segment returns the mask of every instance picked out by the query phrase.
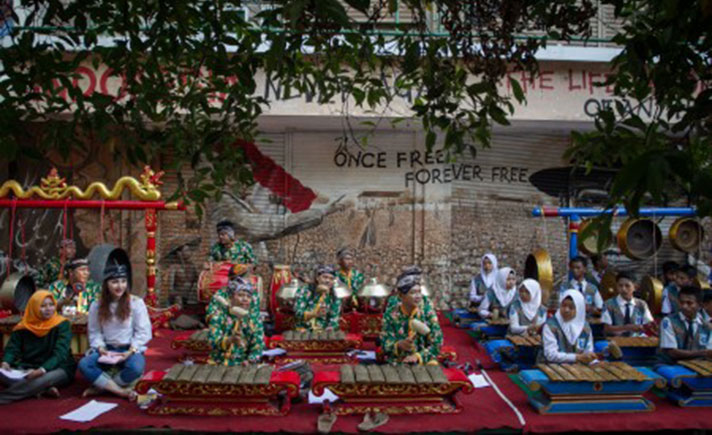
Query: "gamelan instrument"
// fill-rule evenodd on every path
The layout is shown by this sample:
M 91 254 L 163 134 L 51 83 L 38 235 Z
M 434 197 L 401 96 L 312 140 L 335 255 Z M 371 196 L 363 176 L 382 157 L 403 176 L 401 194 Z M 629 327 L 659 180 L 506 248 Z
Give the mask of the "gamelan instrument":
M 90 275 L 90 279 L 98 283 L 104 282 L 104 271 L 107 265 L 116 264 L 126 266 L 128 271 L 128 282 L 130 283 L 132 279 L 132 268 L 128 253 L 123 249 L 108 243 L 95 245 L 90 251 L 87 257 L 89 263 Z
M 177 364 L 167 371 L 151 371 L 144 375 L 135 388 L 141 394 L 145 394 L 152 388 L 160 394 L 159 398 L 147 408 L 147 413 L 155 415 L 168 415 L 183 414 L 203 416 L 234 416 L 241 415 L 282 416 L 288 414 L 292 399 L 298 396 L 300 379 L 298 373 L 291 371 L 275 371 L 271 365 L 231 366 L 224 366 L 196 364 L 190 365 Z
M 657 361 L 657 352 L 659 344 L 659 338 L 654 336 L 648 337 L 641 336 L 637 337 L 616 336 L 610 337 L 603 341 L 596 341 L 594 347 L 596 352 L 600 352 L 607 347 L 609 343 L 614 343 L 619 347 L 622 352 L 622 361 L 635 366 L 642 365 L 654 365 Z
M 216 262 L 214 263 L 209 263 L 208 268 L 202 271 L 199 276 L 197 284 L 197 298 L 200 303 L 209 304 L 213 294 L 222 288 L 227 286 L 229 279 L 229 272 L 233 265 L 228 262 Z
M 482 320 L 476 310 L 472 311 L 469 309 L 462 308 L 452 309 L 451 314 L 452 322 L 456 327 L 461 328 L 469 329 L 472 323 Z
M 601 362 L 590 365 L 577 363 L 571 364 L 538 364 L 535 369 L 521 371 L 519 377 L 534 394 L 529 396 L 529 403 L 541 414 L 554 414 L 612 412 L 633 412 L 652 411 L 656 407 L 642 395 L 654 386 L 663 388 L 666 382 L 663 378 L 650 369 L 642 367 L 633 367 L 623 362 Z
M 621 252 L 626 256 L 635 260 L 643 260 L 653 256 L 660 248 L 662 244 L 662 234 L 660 229 L 656 223 L 652 220 L 647 218 L 636 218 L 630 217 L 623 222 L 618 230 L 617 237 L 618 246 Z
M 186 331 L 176 336 L 171 342 L 171 349 L 177 350 L 184 349 L 183 355 L 179 359 L 179 361 L 190 360 L 195 362 L 206 363 L 211 349 L 211 347 L 208 339 L 209 333 L 209 329 L 208 328 L 196 331 Z
M 666 392 L 667 397 L 674 402 L 683 407 L 705 407 L 712 406 L 712 361 L 705 359 L 680 360 L 674 365 L 661 365 L 656 367 L 656 371 L 667 380 L 669 387 Z
M 87 322 L 88 318 L 86 314 L 77 314 L 73 316 L 65 316 L 70 321 L 71 325 L 72 337 L 70 346 L 72 354 L 76 359 L 81 359 L 89 348 L 88 334 L 87 329 Z M 0 318 L 0 334 L 2 334 L 2 344 L 3 348 L 6 346 L 14 327 L 21 321 L 22 316 L 18 315 L 13 315 L 4 318 Z
M 550 256 L 545 249 L 537 249 L 528 255 L 525 261 L 525 265 L 524 278 L 531 278 L 537 280 L 541 286 L 542 294 L 541 302 L 544 306 L 548 306 L 551 294 L 554 289 L 554 282 L 552 261 Z
M 464 372 L 458 369 L 435 366 L 411 365 L 358 365 L 343 365 L 337 370 L 320 371 L 315 374 L 312 389 L 315 395 L 322 395 L 327 388 L 339 397 L 340 401 L 331 405 L 332 411 L 338 415 L 364 414 L 370 412 L 379 412 L 391 414 L 459 413 L 463 408 L 458 402 L 456 396 L 458 392 L 471 393 L 474 389 Z
M 653 276 L 647 275 L 641 280 L 640 289 L 640 298 L 644 300 L 648 304 L 649 308 L 653 314 L 658 314 L 661 312 L 662 304 L 662 295 L 664 287 L 662 282 Z
M 303 360 L 324 364 L 341 364 L 353 361 L 346 353 L 351 350 L 360 350 L 363 346 L 363 339 L 361 335 L 348 333 L 339 330 L 327 331 L 301 331 L 289 330 L 280 335 L 273 335 L 266 346 L 270 349 L 280 348 L 288 351 L 286 355 L 277 357 L 275 362 L 282 363 Z
M 505 339 L 491 340 L 484 343 L 484 348 L 490 356 L 493 361 L 498 364 L 504 371 L 514 371 L 526 369 L 533 367 L 536 363 L 536 358 L 541 347 L 541 335 L 507 335 Z
M 6 309 L 16 313 L 24 313 L 25 308 L 31 296 L 36 290 L 35 282 L 31 276 L 21 272 L 13 272 L 4 280 L 0 289 L 0 308 Z
M 669 239 L 673 247 L 678 250 L 687 253 L 697 253 L 700 245 L 704 237 L 704 229 L 696 218 L 686 217 L 680 217 L 674 221 L 669 230 Z
M 590 257 L 595 254 L 600 254 L 610 247 L 613 241 L 613 235 L 611 230 L 607 226 L 604 230 L 599 227 L 599 231 L 593 232 L 593 229 L 586 230 L 591 224 L 592 220 L 585 219 L 580 222 L 578 231 L 579 237 L 577 246 L 579 251 Z M 601 230 L 605 231 L 604 235 L 607 243 L 599 249 L 599 240 L 602 239 L 601 234 Z

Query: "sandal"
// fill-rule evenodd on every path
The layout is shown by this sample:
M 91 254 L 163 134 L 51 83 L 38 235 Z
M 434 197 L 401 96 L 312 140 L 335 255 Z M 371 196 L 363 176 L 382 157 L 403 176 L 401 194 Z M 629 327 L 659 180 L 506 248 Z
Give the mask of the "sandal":
M 328 434 L 331 430 L 333 426 L 337 419 L 336 415 L 332 413 L 324 413 L 319 416 L 317 422 L 317 429 L 318 433 L 323 434 Z
M 373 417 L 370 412 L 365 414 L 364 419 L 357 427 L 359 431 L 370 431 L 376 428 L 385 424 L 390 420 L 388 414 L 377 412 L 378 413 L 373 413 Z

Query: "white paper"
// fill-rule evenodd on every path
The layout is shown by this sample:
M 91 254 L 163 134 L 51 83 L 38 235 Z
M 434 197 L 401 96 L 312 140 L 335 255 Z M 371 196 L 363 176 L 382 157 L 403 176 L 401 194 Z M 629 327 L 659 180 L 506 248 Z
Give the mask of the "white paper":
M 281 348 L 273 348 L 275 349 L 271 349 L 263 351 L 262 355 L 268 357 L 283 355 L 287 353 L 287 351 Z
M 103 355 L 98 358 L 98 363 L 104 364 L 113 365 L 117 364 L 123 361 L 121 353 L 112 352 L 108 352 L 110 353 Z
M 487 380 L 486 380 L 482 374 L 474 374 L 469 375 L 468 378 L 476 389 L 477 388 L 489 387 L 490 385 Z
M 376 360 L 376 352 L 374 351 L 358 351 L 356 354 L 357 359 L 360 360 Z
M 59 417 L 60 419 L 78 422 L 88 422 L 93 420 L 100 415 L 116 407 L 116 403 L 99 402 L 95 400 L 92 400 L 79 408 Z
M 24 379 L 28 372 L 27 371 L 11 369 L 0 369 L 0 373 L 1 373 L 6 377 L 10 379 Z
M 314 395 L 313 391 L 309 389 L 308 400 L 308 404 L 321 404 L 327 400 L 332 403 L 340 398 L 337 396 L 326 387 L 323 394 L 319 396 Z

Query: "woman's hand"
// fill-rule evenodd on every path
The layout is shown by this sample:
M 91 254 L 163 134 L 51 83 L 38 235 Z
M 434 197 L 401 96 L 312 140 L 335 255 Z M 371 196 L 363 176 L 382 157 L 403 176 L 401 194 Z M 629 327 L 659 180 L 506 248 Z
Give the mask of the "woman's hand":
M 101 356 L 108 355 L 109 353 L 109 351 L 104 347 L 100 347 L 99 346 L 98 351 Z

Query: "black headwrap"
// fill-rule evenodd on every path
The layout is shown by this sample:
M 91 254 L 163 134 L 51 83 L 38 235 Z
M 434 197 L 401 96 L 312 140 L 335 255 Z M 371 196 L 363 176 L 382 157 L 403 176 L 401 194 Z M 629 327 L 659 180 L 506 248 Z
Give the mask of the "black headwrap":
M 241 291 L 252 293 L 254 289 L 252 285 L 247 281 L 240 277 L 236 277 L 228 281 L 228 288 L 229 293 L 235 293 Z
M 319 276 L 323 274 L 329 274 L 333 275 L 337 274 L 335 268 L 331 265 L 325 264 L 323 264 L 316 267 L 316 276 Z
M 396 287 L 398 291 L 402 294 L 406 294 L 415 286 L 420 284 L 421 280 L 419 275 L 407 275 L 400 278 L 397 282 Z

